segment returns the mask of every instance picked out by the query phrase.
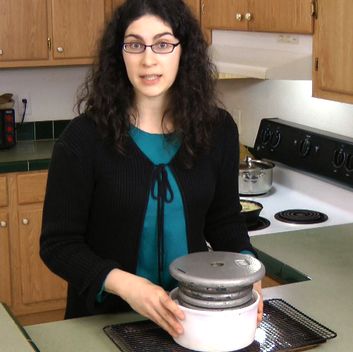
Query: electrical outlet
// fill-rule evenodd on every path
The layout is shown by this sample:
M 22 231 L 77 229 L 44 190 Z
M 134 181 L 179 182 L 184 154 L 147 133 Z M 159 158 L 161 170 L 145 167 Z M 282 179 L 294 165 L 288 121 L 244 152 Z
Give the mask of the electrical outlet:
M 13 95 L 14 103 L 15 101 L 14 107 L 16 114 L 16 122 L 21 122 L 22 120 L 23 115 L 25 106 L 23 102 L 21 101 L 26 98 L 27 102 L 26 111 L 24 120 L 26 123 L 26 116 L 27 116 L 31 115 L 32 111 L 31 101 L 30 94 L 26 93 L 28 94 L 15 94 Z
M 32 114 L 32 109 L 31 98 L 29 93 L 27 93 L 20 96 L 19 102 L 21 118 L 21 120 L 24 112 L 25 110 L 25 116 L 28 116 Z M 26 106 L 26 112 L 25 109 L 25 105 L 24 101 L 26 100 L 27 101 Z
M 277 42 L 278 41 L 280 43 L 297 44 L 299 44 L 299 36 L 290 34 L 279 34 Z

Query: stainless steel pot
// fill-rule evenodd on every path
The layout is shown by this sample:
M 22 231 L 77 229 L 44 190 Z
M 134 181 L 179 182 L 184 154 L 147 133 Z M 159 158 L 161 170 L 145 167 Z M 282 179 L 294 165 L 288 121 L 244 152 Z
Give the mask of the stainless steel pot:
M 239 191 L 240 195 L 259 195 L 267 193 L 272 187 L 274 163 L 269 161 L 255 160 L 249 157 L 247 157 L 245 161 L 240 161 L 239 178 Z

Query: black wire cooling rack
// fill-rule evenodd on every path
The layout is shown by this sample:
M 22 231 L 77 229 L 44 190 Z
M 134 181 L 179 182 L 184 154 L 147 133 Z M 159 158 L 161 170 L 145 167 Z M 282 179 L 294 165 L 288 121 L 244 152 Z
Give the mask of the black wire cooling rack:
M 290 351 L 304 349 L 322 343 L 337 336 L 335 332 L 324 326 L 303 313 L 282 299 L 272 299 L 264 301 L 264 313 L 263 320 L 260 325 L 257 332 L 255 341 L 249 346 L 237 352 L 267 352 Z M 111 325 L 104 327 L 104 331 L 109 338 L 117 345 L 122 352 L 186 352 L 190 350 L 176 344 L 172 338 L 163 330 L 151 321 L 140 321 L 138 322 Z

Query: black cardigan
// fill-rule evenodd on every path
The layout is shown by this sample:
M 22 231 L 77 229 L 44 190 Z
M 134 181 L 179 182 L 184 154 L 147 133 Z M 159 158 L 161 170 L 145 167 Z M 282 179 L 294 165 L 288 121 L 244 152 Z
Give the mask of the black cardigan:
M 130 138 L 128 142 L 126 155 L 119 154 L 101 139 L 94 123 L 85 116 L 80 116 L 72 120 L 55 145 L 50 165 L 44 207 L 40 251 L 41 258 L 53 272 L 68 281 L 68 294 L 66 312 L 66 318 L 111 312 L 118 312 L 130 309 L 126 302 L 114 295 L 110 295 L 101 303 L 97 303 L 95 298 L 101 287 L 107 274 L 115 267 L 135 274 L 141 232 L 149 194 L 153 165 L 138 148 Z M 238 190 L 238 173 L 239 153 L 238 134 L 236 126 L 230 115 L 223 110 L 219 110 L 219 124 L 215 130 L 212 150 L 199 157 L 191 169 L 184 168 L 179 161 L 178 153 L 170 163 L 181 192 L 184 204 L 188 246 L 190 252 L 203 251 L 207 250 L 205 239 L 209 242 L 214 250 L 236 251 L 247 250 L 253 251 L 240 209 Z

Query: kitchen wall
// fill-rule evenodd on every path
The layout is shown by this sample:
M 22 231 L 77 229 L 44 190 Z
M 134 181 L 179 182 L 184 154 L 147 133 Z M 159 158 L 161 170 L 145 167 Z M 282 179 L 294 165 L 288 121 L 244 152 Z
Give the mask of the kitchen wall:
M 28 110 L 28 114 L 26 114 L 25 121 L 57 120 L 70 119 L 75 116 L 73 109 L 77 89 L 86 76 L 87 70 L 87 66 L 82 66 L 78 67 L 35 68 L 17 69 L 0 69 L 0 94 L 7 93 L 13 93 L 15 98 L 16 103 L 15 107 L 16 111 L 16 121 L 20 121 L 24 104 L 20 103 L 22 98 L 29 98 Z
M 312 81 L 291 81 L 244 79 L 239 80 L 227 80 L 219 81 L 218 86 L 220 97 L 228 111 L 230 112 L 238 123 L 240 131 L 240 139 L 243 144 L 253 146 L 259 124 L 262 118 L 277 117 L 294 122 L 321 129 L 353 138 L 353 105 L 347 104 L 321 99 L 311 97 Z
M 251 79 L 242 79 L 240 80 L 227 80 L 219 81 L 218 86 L 220 97 L 235 119 L 239 121 L 241 143 L 248 145 L 253 145 L 261 118 L 268 117 L 278 117 L 347 136 L 353 137 L 353 105 L 318 99 L 311 97 L 311 81 L 266 81 Z M 87 67 L 63 67 L 61 68 L 41 68 L 0 70 L 0 94 L 7 92 L 12 92 L 20 98 L 29 96 L 31 114 L 26 117 L 26 121 L 70 119 L 75 116 L 73 109 L 76 91 L 87 73 Z M 22 109 L 17 107 L 17 121 L 19 121 Z

